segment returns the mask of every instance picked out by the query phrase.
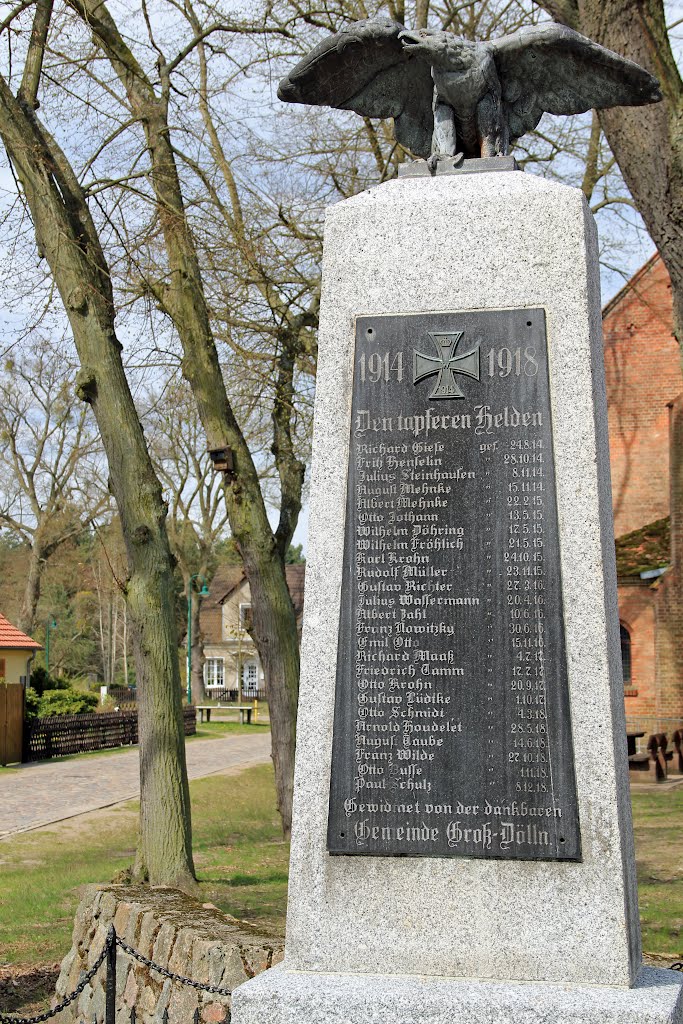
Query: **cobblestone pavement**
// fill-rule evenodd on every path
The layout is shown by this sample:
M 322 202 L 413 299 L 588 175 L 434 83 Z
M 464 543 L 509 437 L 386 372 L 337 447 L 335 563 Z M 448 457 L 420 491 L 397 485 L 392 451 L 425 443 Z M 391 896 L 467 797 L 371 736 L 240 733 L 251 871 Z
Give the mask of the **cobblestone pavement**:
M 83 813 L 137 797 L 139 793 L 139 757 L 136 748 L 118 753 L 65 760 L 31 763 L 0 772 L 0 839 Z M 236 766 L 268 762 L 270 758 L 270 734 L 251 734 L 195 740 L 186 745 L 189 779 L 202 777 Z

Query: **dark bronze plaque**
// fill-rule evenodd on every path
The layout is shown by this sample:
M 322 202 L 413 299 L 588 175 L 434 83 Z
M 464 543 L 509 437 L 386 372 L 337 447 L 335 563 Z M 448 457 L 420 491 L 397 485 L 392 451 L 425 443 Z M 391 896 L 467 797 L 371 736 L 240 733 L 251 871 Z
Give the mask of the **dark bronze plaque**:
M 544 312 L 540 309 L 365 317 L 357 319 L 351 437 L 327 849 L 334 854 L 580 860 L 580 840 L 568 693 Z

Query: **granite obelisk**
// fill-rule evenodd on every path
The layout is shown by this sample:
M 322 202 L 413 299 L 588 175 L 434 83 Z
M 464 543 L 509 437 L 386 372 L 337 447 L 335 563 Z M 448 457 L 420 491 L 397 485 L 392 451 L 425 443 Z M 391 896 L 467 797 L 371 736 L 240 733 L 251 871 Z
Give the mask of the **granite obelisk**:
M 671 972 L 642 969 L 620 666 L 596 231 L 581 191 L 510 169 L 397 179 L 330 208 L 326 228 L 287 936 L 284 964 L 236 990 L 234 1024 L 280 1024 L 313 1021 L 584 1022 L 682 1021 L 680 978 Z

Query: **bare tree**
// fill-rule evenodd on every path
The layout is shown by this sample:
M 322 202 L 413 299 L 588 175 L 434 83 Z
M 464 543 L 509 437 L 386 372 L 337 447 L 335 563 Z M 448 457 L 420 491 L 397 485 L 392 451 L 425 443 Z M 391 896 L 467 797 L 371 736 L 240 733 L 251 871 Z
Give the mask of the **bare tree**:
M 227 524 L 227 513 L 222 491 L 222 481 L 215 471 L 206 449 L 205 438 L 199 422 L 194 401 L 187 385 L 182 381 L 168 387 L 163 395 L 152 398 L 145 420 L 151 452 L 169 509 L 168 520 L 169 540 L 183 578 L 187 599 L 193 589 L 193 577 L 207 578 L 215 568 L 216 543 L 224 536 Z M 200 599 L 194 595 L 191 608 L 192 652 L 191 694 L 195 704 L 205 701 L 202 640 L 200 625 Z
M 274 0 L 248 22 L 226 16 L 216 4 L 192 0 L 129 11 L 125 35 L 105 6 L 95 0 L 69 0 L 76 17 L 62 19 L 50 38 L 48 79 L 54 118 L 79 116 L 89 127 L 76 144 L 83 190 L 105 235 L 122 302 L 165 338 L 162 346 L 156 337 L 148 355 L 159 366 L 178 338 L 182 352 L 182 372 L 190 385 L 209 448 L 231 448 L 234 468 L 225 480 L 226 510 L 252 586 L 254 636 L 269 683 L 278 800 L 286 832 L 289 828 L 298 676 L 298 651 L 294 616 L 285 582 L 283 562 L 301 507 L 315 361 L 323 205 L 393 175 L 406 154 L 392 139 L 388 125 L 324 110 L 269 109 L 272 79 L 324 34 L 356 18 L 385 13 L 409 25 L 432 24 L 478 39 L 514 30 L 538 16 L 531 4 L 513 0 L 408 4 L 395 0 L 370 4 L 342 0 L 303 6 L 296 0 Z M 550 132 L 521 155 L 530 164 L 558 165 L 562 146 Z M 594 178 L 595 205 L 611 198 L 603 189 L 610 175 L 609 158 L 599 141 L 585 190 Z M 248 72 L 260 114 L 246 108 L 240 91 Z M 571 135 L 577 153 L 593 138 L 588 124 Z M 269 435 L 249 429 L 251 417 L 270 418 Z M 272 499 L 278 508 L 277 526 L 270 526 L 267 506 Z
M 189 792 L 187 782 L 174 609 L 174 585 L 172 560 L 166 532 L 164 505 L 125 374 L 114 323 L 114 301 L 109 268 L 82 189 L 64 152 L 34 114 L 51 11 L 51 0 L 38 0 L 22 77 L 15 96 L 5 77 L 0 77 L 0 135 L 33 221 L 38 249 L 48 263 L 69 320 L 81 366 L 77 379 L 77 396 L 90 405 L 98 425 L 108 464 L 110 484 L 119 512 L 127 551 L 128 573 L 125 585 L 140 694 L 139 717 L 141 780 L 140 832 L 137 873 L 148 875 L 151 881 L 187 887 L 193 885 Z
M 659 79 L 664 97 L 661 103 L 640 108 L 616 108 L 599 112 L 600 123 L 635 203 L 666 266 L 671 279 L 675 336 L 683 347 L 683 83 L 670 42 L 663 0 L 548 0 L 540 5 L 558 20 L 585 33 L 597 41 L 647 68 Z M 683 582 L 679 566 L 678 573 L 668 580 L 663 614 L 669 625 L 671 636 L 678 637 L 683 624 Z M 683 501 L 683 452 L 674 444 L 671 451 L 672 515 L 678 515 Z M 677 661 L 679 675 L 683 674 L 683 651 L 675 641 L 671 646 Z
M 683 83 L 670 43 L 663 0 L 550 0 L 540 5 L 557 20 L 581 31 L 603 45 L 646 67 L 660 80 L 664 97 L 663 103 L 637 108 L 619 107 L 599 112 L 599 120 L 635 203 L 670 274 L 673 293 L 675 331 L 680 343 L 683 339 L 683 98 Z
M 172 75 L 206 38 L 218 31 L 249 32 L 248 24 L 206 23 L 172 58 L 164 53 L 148 25 L 155 61 L 154 71 L 145 72 L 105 5 L 97 0 L 69 0 L 71 8 L 80 16 L 107 57 L 123 89 L 130 119 L 142 127 L 158 226 L 166 261 L 166 272 L 161 279 L 146 281 L 155 300 L 174 324 L 183 349 L 182 371 L 192 390 L 209 449 L 231 449 L 233 465 L 224 482 L 224 493 L 231 529 L 250 584 L 254 635 L 267 680 L 277 798 L 285 835 L 290 832 L 299 666 L 298 638 L 294 611 L 285 576 L 284 559 L 298 521 L 305 468 L 292 441 L 291 401 L 297 344 L 307 325 L 298 321 L 284 332 L 278 358 L 278 375 L 273 415 L 273 454 L 280 482 L 279 520 L 275 530 L 270 525 L 256 465 L 228 395 L 220 365 L 196 242 L 190 228 L 174 144 L 174 133 L 168 117 Z
M 109 499 L 100 476 L 98 461 L 100 444 L 87 407 L 77 401 L 72 388 L 72 371 L 64 357 L 46 338 L 34 337 L 30 352 L 15 348 L 11 357 L 7 358 L 0 374 L 0 471 L 3 481 L 0 503 L 0 522 L 24 542 L 29 550 L 26 584 L 18 624 L 29 635 L 33 630 L 43 574 L 48 561 L 61 545 L 81 534 L 106 507 Z

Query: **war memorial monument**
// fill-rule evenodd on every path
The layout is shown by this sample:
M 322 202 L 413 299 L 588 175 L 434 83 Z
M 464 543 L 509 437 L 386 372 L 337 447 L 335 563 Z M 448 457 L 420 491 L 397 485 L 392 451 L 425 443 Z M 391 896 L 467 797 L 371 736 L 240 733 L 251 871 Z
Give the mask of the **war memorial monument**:
M 396 139 L 419 159 L 404 164 L 402 176 L 333 206 L 327 213 L 293 829 L 285 961 L 235 991 L 234 1024 L 448 1024 L 656 1024 L 683 1022 L 682 979 L 670 971 L 642 968 L 621 678 L 596 233 L 581 191 L 520 172 L 509 154 L 510 143 L 537 124 L 542 114 L 658 101 L 658 84 L 646 71 L 561 26 L 546 24 L 482 45 L 439 32 L 409 32 L 391 21 L 365 21 L 323 41 L 280 85 L 281 99 L 348 108 L 369 117 L 394 117 Z

